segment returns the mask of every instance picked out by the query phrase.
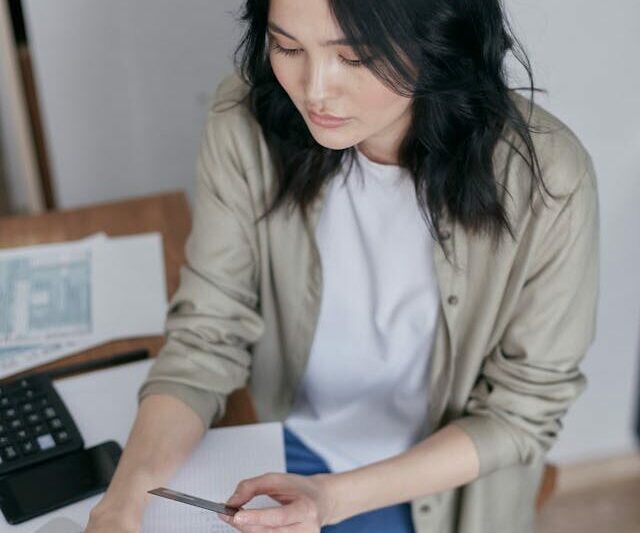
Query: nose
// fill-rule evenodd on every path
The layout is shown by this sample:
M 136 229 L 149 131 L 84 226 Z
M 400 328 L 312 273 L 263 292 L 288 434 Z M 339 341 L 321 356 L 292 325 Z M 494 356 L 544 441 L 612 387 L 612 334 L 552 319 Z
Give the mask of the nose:
M 305 91 L 308 104 L 317 110 L 321 109 L 327 101 L 335 97 L 337 93 L 337 83 L 336 74 L 330 61 L 324 58 L 318 58 L 313 60 L 310 59 L 307 66 L 305 80 Z

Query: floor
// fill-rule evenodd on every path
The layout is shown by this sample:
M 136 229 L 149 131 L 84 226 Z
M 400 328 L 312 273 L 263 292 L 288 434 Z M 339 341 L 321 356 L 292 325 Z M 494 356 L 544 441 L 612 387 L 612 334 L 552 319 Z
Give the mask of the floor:
M 539 514 L 537 533 L 640 533 L 640 452 L 633 454 L 560 468 L 557 488 L 552 497 Z

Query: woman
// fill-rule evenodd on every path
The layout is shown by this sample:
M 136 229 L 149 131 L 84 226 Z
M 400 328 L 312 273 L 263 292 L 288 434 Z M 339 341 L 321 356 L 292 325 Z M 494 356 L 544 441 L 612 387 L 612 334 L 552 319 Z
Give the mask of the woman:
M 595 176 L 589 155 L 565 125 L 506 86 L 504 57 L 515 46 L 498 0 L 367 0 L 253 0 L 246 3 L 247 32 L 239 50 L 243 79 L 233 76 L 221 84 L 211 111 L 199 161 L 194 223 L 180 286 L 172 299 L 167 322 L 167 341 L 140 391 L 140 410 L 114 480 L 91 516 L 88 533 L 138 531 L 148 488 L 163 484 L 188 455 L 208 427 L 223 416 L 227 394 L 249 382 L 260 421 L 284 420 L 288 474 L 269 474 L 241 482 L 228 504 L 241 507 L 258 494 L 269 494 L 283 505 L 269 510 L 242 510 L 228 523 L 244 532 L 369 531 L 481 533 L 532 531 L 535 498 L 546 452 L 556 440 L 564 413 L 585 385 L 578 365 L 593 338 L 598 276 L 598 212 Z

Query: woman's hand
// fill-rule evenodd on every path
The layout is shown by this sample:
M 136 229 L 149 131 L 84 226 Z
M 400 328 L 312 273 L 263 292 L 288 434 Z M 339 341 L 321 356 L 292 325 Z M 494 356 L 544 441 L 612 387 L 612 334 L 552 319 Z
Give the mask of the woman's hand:
M 290 474 L 269 473 L 261 476 L 244 480 L 239 483 L 233 496 L 226 502 L 228 506 L 241 507 L 257 495 L 267 495 L 282 504 L 282 506 L 262 509 L 242 509 L 233 518 L 219 515 L 221 519 L 243 533 L 259 533 L 269 531 L 277 531 L 283 533 L 317 533 L 323 525 L 330 523 L 333 509 L 328 480 L 332 474 L 320 474 L 309 476 Z

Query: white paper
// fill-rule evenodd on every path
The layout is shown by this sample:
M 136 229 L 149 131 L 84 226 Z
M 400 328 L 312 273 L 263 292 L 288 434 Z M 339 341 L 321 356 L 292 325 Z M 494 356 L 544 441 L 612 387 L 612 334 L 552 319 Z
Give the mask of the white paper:
M 95 330 L 104 338 L 123 338 L 162 334 L 166 315 L 167 303 L 165 275 L 161 234 L 157 233 L 110 238 L 95 248 L 95 277 L 97 282 L 94 288 L 95 299 L 97 306 L 95 317 Z
M 76 339 L 63 339 L 58 341 L 34 343 L 29 345 L 8 347 L 0 347 L 0 377 L 4 377 L 53 360 L 102 344 L 105 340 L 94 335 Z
M 105 234 L 99 234 L 89 238 L 61 244 L 42 245 L 0 250 L 0 348 L 24 347 L 45 341 L 54 341 L 71 337 L 80 338 L 93 335 L 93 316 L 95 303 L 92 292 L 94 282 L 94 248 L 105 240 Z
M 0 378 L 32 367 L 117 339 L 163 334 L 167 305 L 167 300 L 161 235 L 157 233 L 111 238 L 101 233 L 79 241 L 19 248 L 0 251 Z

